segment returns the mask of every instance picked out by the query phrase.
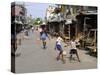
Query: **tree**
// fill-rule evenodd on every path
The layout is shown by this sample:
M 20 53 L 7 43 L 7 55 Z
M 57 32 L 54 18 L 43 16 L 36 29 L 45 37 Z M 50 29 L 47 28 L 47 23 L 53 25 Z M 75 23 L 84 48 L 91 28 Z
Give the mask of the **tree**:
M 37 18 L 34 20 L 34 24 L 37 25 L 44 23 L 43 22 L 41 18 Z

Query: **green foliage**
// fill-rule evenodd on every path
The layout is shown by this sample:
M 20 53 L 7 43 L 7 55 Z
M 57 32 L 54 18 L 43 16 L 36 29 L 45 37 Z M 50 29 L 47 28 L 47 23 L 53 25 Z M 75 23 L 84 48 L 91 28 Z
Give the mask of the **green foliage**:
M 29 16 L 27 17 L 28 25 L 39 25 L 43 23 L 43 22 L 42 18 L 37 17 L 39 18 L 32 18 L 32 16 Z
M 42 19 L 40 18 L 36 18 L 34 21 L 34 25 L 38 25 L 43 23 Z

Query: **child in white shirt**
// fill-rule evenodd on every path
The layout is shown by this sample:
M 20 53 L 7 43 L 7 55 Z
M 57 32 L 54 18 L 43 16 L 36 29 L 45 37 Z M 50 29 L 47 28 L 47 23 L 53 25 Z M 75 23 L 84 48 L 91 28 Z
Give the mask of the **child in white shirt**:
M 72 59 L 72 55 L 75 54 L 76 54 L 77 57 L 79 62 L 80 62 L 79 56 L 77 50 L 76 46 L 76 42 L 75 39 L 72 39 L 71 43 L 70 41 L 71 46 L 70 53 L 70 61 Z
M 64 40 L 58 35 L 57 34 L 56 46 L 55 47 L 55 51 L 56 49 L 60 52 L 59 53 L 57 57 L 57 60 L 61 59 L 60 58 L 60 56 L 62 53 L 63 52 L 61 42 Z

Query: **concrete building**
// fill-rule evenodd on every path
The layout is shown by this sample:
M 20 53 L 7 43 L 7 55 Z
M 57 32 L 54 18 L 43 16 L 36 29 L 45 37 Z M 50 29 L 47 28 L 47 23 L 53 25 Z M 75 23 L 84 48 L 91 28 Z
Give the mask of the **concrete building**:
M 61 9 L 64 16 L 65 22 L 66 20 L 64 27 L 65 28 L 64 31 L 65 35 L 69 36 L 70 38 L 75 37 L 77 38 L 81 36 L 80 35 L 84 30 L 84 21 L 85 17 L 81 16 L 82 15 L 88 15 L 88 18 L 90 14 L 91 15 L 93 16 L 95 14 L 96 15 L 97 11 L 97 8 L 95 7 L 85 6 L 81 6 L 67 5 L 61 5 Z M 94 20 L 91 20 L 96 22 L 93 23 L 98 23 L 96 21 L 97 21 L 96 17 L 95 15 L 95 17 Z M 96 26 L 97 26 L 97 24 L 93 25 Z M 78 18 L 79 16 L 80 15 L 80 18 Z M 91 26 L 93 26 L 92 23 Z M 94 28 L 96 28 L 95 26 Z
M 12 26 L 11 24 L 12 31 L 13 33 L 13 31 L 17 33 L 21 31 L 22 30 L 22 26 L 24 26 L 26 24 L 27 20 L 26 19 L 27 11 L 25 7 L 24 3 L 18 2 L 12 2 L 11 5 L 11 22 Z
M 48 26 L 48 28 L 47 28 L 51 34 L 53 32 L 58 32 L 63 31 L 63 27 L 64 21 L 63 16 L 61 12 L 61 8 L 59 8 L 59 7 L 55 5 L 56 6 L 50 6 L 47 8 L 46 15 L 46 22 Z

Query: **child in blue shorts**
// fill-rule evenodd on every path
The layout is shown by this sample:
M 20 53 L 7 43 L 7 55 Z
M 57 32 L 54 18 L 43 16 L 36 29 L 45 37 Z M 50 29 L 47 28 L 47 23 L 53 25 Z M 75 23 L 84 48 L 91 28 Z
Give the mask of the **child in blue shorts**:
M 55 51 L 56 49 L 60 52 L 59 53 L 56 59 L 59 60 L 61 55 L 63 51 L 62 49 L 61 42 L 64 40 L 59 36 L 61 35 L 57 35 L 56 45 L 55 46 Z
M 42 31 L 41 34 L 41 38 L 43 45 L 43 49 L 47 48 L 46 47 L 46 42 L 47 36 L 49 39 L 47 32 L 46 31 Z

